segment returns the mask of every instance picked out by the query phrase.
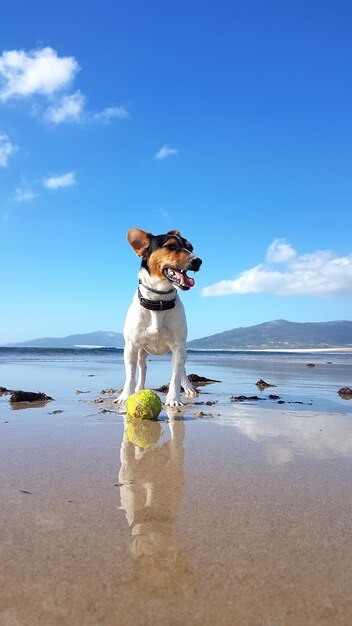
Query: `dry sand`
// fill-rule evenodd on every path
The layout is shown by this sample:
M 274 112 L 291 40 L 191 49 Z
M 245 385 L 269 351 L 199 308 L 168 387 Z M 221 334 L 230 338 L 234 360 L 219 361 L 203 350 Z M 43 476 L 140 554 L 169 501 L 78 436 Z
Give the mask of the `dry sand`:
M 1 478 L 0 626 L 65 626 L 194 625 L 283 625 L 287 626 L 348 625 L 352 624 L 352 512 L 352 431 L 350 414 L 329 414 L 232 405 L 219 416 L 196 419 L 192 408 L 159 425 L 147 423 L 142 448 L 129 440 L 141 434 L 124 431 L 123 416 L 98 412 L 101 407 L 85 404 L 85 412 L 70 411 L 48 416 L 51 408 L 1 412 L 0 474 Z

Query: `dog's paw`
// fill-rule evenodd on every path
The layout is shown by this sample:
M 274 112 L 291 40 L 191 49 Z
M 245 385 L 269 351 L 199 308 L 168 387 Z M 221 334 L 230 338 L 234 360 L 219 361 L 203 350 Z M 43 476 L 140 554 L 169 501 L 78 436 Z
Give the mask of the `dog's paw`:
M 166 397 L 165 404 L 165 406 L 176 407 L 183 406 L 183 404 L 180 399 L 178 399 L 174 397 Z
M 129 396 L 128 396 L 123 393 L 121 393 L 119 397 L 113 400 L 113 404 L 124 404 L 127 400 Z

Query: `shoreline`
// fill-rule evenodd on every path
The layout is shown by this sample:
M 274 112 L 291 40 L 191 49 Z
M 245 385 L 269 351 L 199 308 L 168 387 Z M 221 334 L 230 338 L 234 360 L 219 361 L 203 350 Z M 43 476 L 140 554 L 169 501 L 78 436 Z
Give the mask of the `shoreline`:
M 352 353 L 352 347 L 323 347 L 319 348 L 255 348 L 251 349 L 243 348 L 234 349 L 226 348 L 186 348 L 187 353 L 236 353 L 275 353 L 291 354 L 318 353 Z M 40 351 L 44 350 L 51 351 L 84 351 L 88 352 L 101 351 L 115 351 L 119 353 L 123 352 L 123 347 L 104 346 L 92 345 L 76 345 L 71 347 L 63 346 L 0 346 L 0 350 L 9 351 L 13 350 L 17 351 L 36 350 Z
M 282 348 L 248 349 L 220 349 L 216 348 L 212 349 L 195 349 L 191 348 L 187 349 L 187 353 L 195 353 L 200 352 L 204 353 L 208 352 L 235 353 L 280 353 L 289 354 L 322 353 L 329 353 L 333 352 L 342 353 L 352 353 L 352 347 L 332 347 L 330 348 L 294 348 L 290 349 Z

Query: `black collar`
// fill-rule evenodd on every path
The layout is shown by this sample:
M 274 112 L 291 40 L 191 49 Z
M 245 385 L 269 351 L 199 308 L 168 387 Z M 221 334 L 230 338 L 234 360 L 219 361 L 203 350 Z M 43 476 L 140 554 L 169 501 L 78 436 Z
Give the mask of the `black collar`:
M 151 300 L 147 299 L 142 296 L 139 287 L 138 289 L 138 295 L 140 303 L 145 309 L 157 311 L 163 311 L 172 309 L 175 307 L 176 297 L 172 300 Z M 175 290 L 171 290 L 167 292 L 158 292 L 161 293 L 170 293 Z M 149 291 L 154 291 L 153 289 Z

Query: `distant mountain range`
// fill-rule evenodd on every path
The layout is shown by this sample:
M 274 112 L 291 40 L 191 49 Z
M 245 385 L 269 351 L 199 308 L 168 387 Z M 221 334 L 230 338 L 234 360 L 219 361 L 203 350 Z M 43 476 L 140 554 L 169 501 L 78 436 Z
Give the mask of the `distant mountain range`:
M 89 348 L 96 347 L 103 347 L 124 348 L 124 339 L 122 334 L 113 332 L 98 331 L 86 334 L 77 334 L 59 338 L 48 337 L 35 339 L 18 343 L 7 344 L 3 347 L 38 347 L 61 348 L 70 348 L 85 347 Z
M 189 349 L 210 350 L 218 349 L 229 350 L 261 350 L 280 349 L 284 350 L 297 349 L 318 349 L 340 347 L 352 347 L 352 321 L 342 321 L 299 323 L 290 322 L 283 320 L 277 320 L 253 326 L 237 328 L 189 342 L 187 346 Z
M 341 348 L 352 347 L 352 321 L 342 321 L 299 323 L 290 322 L 283 320 L 277 320 L 253 326 L 237 328 L 188 342 L 187 349 L 204 350 L 273 350 Z M 88 348 L 101 347 L 123 348 L 125 342 L 121 333 L 98 331 L 93 333 L 72 335 L 61 338 L 43 338 L 17 343 L 8 344 L 4 347 L 35 347 L 66 348 L 84 347 Z

